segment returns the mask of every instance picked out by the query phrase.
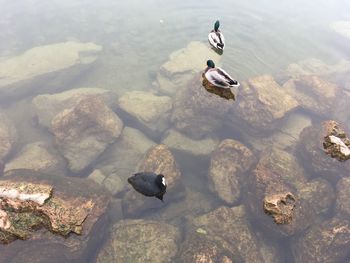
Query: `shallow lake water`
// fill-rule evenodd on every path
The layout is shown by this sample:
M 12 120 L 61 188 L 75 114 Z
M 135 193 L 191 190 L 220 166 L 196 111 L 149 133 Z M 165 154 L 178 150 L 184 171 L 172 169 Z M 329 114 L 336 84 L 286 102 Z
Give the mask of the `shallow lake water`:
M 241 178 L 239 184 L 242 188 L 239 197 L 231 205 L 224 201 L 212 190 L 209 172 L 211 153 L 222 139 L 236 139 L 251 149 L 255 156 L 250 168 L 240 174 L 249 177 L 264 151 L 275 143 L 296 158 L 305 171 L 308 181 L 318 177 L 317 172 L 311 171 L 308 162 L 297 146 L 299 138 L 295 138 L 304 127 L 329 119 L 340 121 L 346 130 L 350 127 L 348 109 L 340 103 L 338 114 L 333 112 L 318 114 L 317 110 L 301 106 L 281 118 L 275 130 L 252 128 L 256 132 L 244 131 L 245 127 L 250 127 L 248 113 L 238 115 L 232 124 L 229 116 L 233 111 L 227 103 L 239 105 L 242 86 L 233 90 L 237 99 L 228 101 L 212 94 L 204 99 L 212 98 L 228 108 L 214 129 L 200 134 L 182 127 L 173 116 L 173 111 L 181 111 L 181 107 L 191 108 L 191 102 L 180 104 L 181 96 L 164 92 L 158 79 L 167 61 L 183 62 L 169 57 L 173 52 L 188 47 L 189 43 L 196 41 L 208 47 L 208 53 L 202 56 L 204 71 L 207 59 L 220 57 L 209 46 L 207 36 L 218 18 L 221 23 L 221 28 L 226 40 L 226 47 L 218 64 L 242 83 L 262 75 L 271 75 L 281 88 L 290 77 L 286 72 L 290 64 L 302 65 L 302 61 L 321 61 L 322 67 L 334 67 L 325 74 L 326 80 L 338 85 L 340 90 L 350 90 L 350 38 L 337 33 L 332 26 L 336 21 L 350 21 L 350 2 L 346 0 L 275 1 L 271 0 L 259 0 L 243 1 L 229 0 L 219 1 L 197 0 L 177 1 L 173 0 L 115 1 L 107 0 L 45 1 L 31 0 L 0 1 L 0 97 L 2 93 L 1 70 L 2 61 L 18 56 L 35 47 L 70 41 L 75 42 L 91 42 L 102 47 L 94 61 L 80 72 L 78 67 L 59 78 L 53 75 L 47 79 L 55 84 L 44 89 L 45 82 L 38 82 L 33 76 L 33 82 L 27 81 L 24 94 L 0 98 L 0 110 L 6 114 L 15 126 L 18 136 L 15 144 L 3 161 L 7 165 L 28 144 L 39 141 L 53 145 L 54 138 L 49 127 L 40 126 L 34 113 L 32 99 L 39 94 L 52 94 L 83 87 L 96 87 L 114 91 L 116 100 L 131 91 L 141 91 L 168 97 L 174 107 L 161 118 L 166 119 L 151 127 L 137 121 L 118 105 L 115 111 L 123 121 L 124 127 L 131 127 L 144 134 L 135 156 L 132 150 L 126 152 L 129 157 L 113 162 L 114 156 L 123 156 L 122 149 L 128 150 L 128 145 L 122 145 L 120 137 L 112 143 L 84 168 L 77 172 L 69 169 L 65 161 L 59 172 L 65 176 L 86 177 L 96 169 L 100 169 L 108 178 L 114 172 L 112 187 L 122 188 L 118 190 L 105 188 L 113 193 L 109 227 L 123 220 L 138 219 L 159 221 L 176 227 L 180 237 L 175 239 L 176 255 L 169 259 L 160 259 L 162 253 L 154 253 L 158 258 L 146 262 L 181 262 L 185 250 L 184 244 L 192 230 L 205 233 L 205 223 L 202 228 L 190 221 L 221 207 L 233 207 L 244 206 L 246 210 L 246 223 L 239 222 L 237 226 L 244 225 L 254 237 L 252 243 L 257 246 L 263 259 L 254 261 L 240 248 L 227 254 L 233 253 L 232 262 L 302 262 L 296 255 L 296 245 L 312 225 L 302 231 L 289 235 L 272 234 L 248 207 L 252 189 Z M 150 147 L 163 142 L 170 130 L 177 130 L 192 140 L 215 138 L 215 143 L 210 152 L 203 148 L 208 147 L 203 141 L 191 147 L 188 141 L 177 141 L 179 146 L 170 147 L 181 173 L 182 197 L 170 192 L 165 194 L 164 203 L 154 198 L 148 209 L 137 212 L 125 212 L 125 207 L 133 207 L 132 200 L 126 198 L 127 178 L 135 171 L 135 161 L 146 154 Z M 88 257 L 89 262 L 144 262 L 138 259 L 101 259 L 100 250 L 108 254 L 110 236 L 106 235 L 94 248 Z M 188 82 L 176 82 L 183 72 L 177 73 L 176 69 L 168 76 L 170 82 L 181 83 L 178 89 L 201 88 L 201 73 L 196 69 L 185 72 Z M 331 207 L 324 213 L 317 213 L 315 224 L 322 224 L 335 216 L 336 191 L 339 178 L 334 179 L 323 176 L 335 196 Z M 208 112 L 204 105 L 198 113 L 198 103 L 193 103 L 198 118 L 204 119 Z M 350 251 L 346 246 L 348 253 L 338 261 L 329 260 L 324 262 L 349 262 Z M 245 123 L 238 129 L 234 128 L 242 118 Z M 185 64 L 196 58 L 183 56 Z M 144 255 L 148 254 L 147 247 L 139 244 L 137 239 L 135 245 L 145 248 Z M 218 260 L 219 256 L 212 261 L 195 261 L 200 262 L 231 262 Z M 335 246 L 330 246 L 330 254 L 337 253 Z M 314 69 L 310 69 L 315 75 L 320 73 Z M 125 242 L 132 247 L 132 239 Z M 15 258 L 13 262 L 21 262 L 21 258 Z M 214 107 L 209 105 L 209 111 L 214 111 Z M 208 123 L 216 118 L 208 117 Z M 6 251 L 6 245 L 2 245 L 2 251 Z M 115 180 L 122 181 L 118 185 Z

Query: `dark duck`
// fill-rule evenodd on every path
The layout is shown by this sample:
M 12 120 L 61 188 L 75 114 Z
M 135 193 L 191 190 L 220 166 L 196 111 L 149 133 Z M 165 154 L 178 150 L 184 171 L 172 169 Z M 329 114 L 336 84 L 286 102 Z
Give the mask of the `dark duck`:
M 132 176 L 128 178 L 128 181 L 136 191 L 146 196 L 152 197 L 153 196 L 163 201 L 163 195 L 165 194 L 167 186 L 166 184 L 164 175 L 151 172 L 139 172 L 141 173 L 137 173 Z

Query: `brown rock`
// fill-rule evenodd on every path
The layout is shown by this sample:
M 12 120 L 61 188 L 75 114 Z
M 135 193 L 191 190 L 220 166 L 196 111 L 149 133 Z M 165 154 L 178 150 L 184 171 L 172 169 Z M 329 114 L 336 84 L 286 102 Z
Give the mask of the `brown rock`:
M 177 244 L 180 239 L 180 233 L 178 229 L 171 225 L 159 222 L 147 220 L 122 220 L 113 226 L 111 233 L 111 236 L 100 252 L 97 258 L 97 263 L 115 263 L 113 262 L 127 263 L 131 262 L 136 263 L 154 263 L 173 262 L 178 249 L 177 248 Z
M 291 96 L 286 93 L 280 85 L 276 83 L 272 76 L 266 75 L 261 76 L 250 79 L 247 82 L 243 82 L 240 88 L 240 93 L 232 113 L 233 128 L 256 135 L 263 136 L 262 131 L 273 131 L 276 127 L 277 121 L 283 118 L 288 113 L 293 110 L 298 106 L 298 102 Z
M 350 216 L 350 204 L 349 200 L 350 196 L 350 178 L 342 178 L 337 184 L 336 188 L 337 192 L 336 203 L 336 212 L 337 212 L 346 216 Z
M 350 141 L 348 137 L 346 136 L 345 131 L 341 128 L 337 122 L 333 121 L 328 121 L 323 123 L 324 136 L 324 140 L 323 145 L 325 152 L 333 158 L 335 158 L 339 161 L 345 161 L 349 159 L 350 159 Z
M 51 256 L 59 252 L 66 261 L 86 261 L 90 252 L 102 239 L 106 232 L 106 214 L 109 198 L 96 184 L 89 180 L 74 178 L 67 178 L 63 181 L 61 177 L 54 177 L 32 172 L 28 170 L 15 170 L 8 173 L 10 179 L 1 182 L 2 188 L 1 202 L 3 210 L 7 213 L 11 225 L 8 230 L 2 229 L 0 234 L 2 241 L 11 241 L 17 238 L 30 239 L 25 242 L 14 242 L 4 247 L 0 247 L 0 262 L 6 262 L 21 250 L 20 257 L 25 258 L 25 254 L 29 253 L 31 259 L 36 254 L 40 255 L 42 262 L 51 262 Z M 27 200 L 10 199 L 16 192 L 19 199 L 26 196 Z M 11 196 L 5 196 L 7 189 L 13 189 L 18 188 L 17 192 L 11 190 Z M 53 253 L 44 254 L 37 251 L 39 246 L 42 251 L 47 249 Z M 56 235 L 50 231 L 60 234 Z
M 284 193 L 267 196 L 265 197 L 263 202 L 263 206 L 265 213 L 269 214 L 273 217 L 276 224 L 287 224 L 291 223 L 295 206 L 295 198 L 289 191 L 288 193 Z
M 297 148 L 298 152 L 300 155 L 306 168 L 315 176 L 321 176 L 329 180 L 335 181 L 344 176 L 348 176 L 350 172 L 350 163 L 346 162 L 340 162 L 336 159 L 332 158 L 325 154 L 323 143 L 325 134 L 322 125 L 318 124 L 304 128 L 301 133 L 299 142 Z
M 226 139 L 221 142 L 217 148 L 212 154 L 210 166 L 209 175 L 212 181 L 212 190 L 224 201 L 231 205 L 237 201 L 240 196 L 241 183 L 244 182 L 244 174 L 253 164 L 256 160 L 252 152 L 245 146 L 239 142 L 231 139 Z
M 350 251 L 350 221 L 337 218 L 333 218 L 320 224 L 315 224 L 301 237 L 292 243 L 292 249 L 295 262 L 299 263 L 310 262 L 335 263 L 342 262 L 347 258 Z
M 74 172 L 78 172 L 83 170 L 103 152 L 109 144 L 113 142 L 121 133 L 123 127 L 123 123 L 115 113 L 109 108 L 105 104 L 102 99 L 91 97 L 83 99 L 74 107 L 70 109 L 67 109 L 56 115 L 52 121 L 52 127 L 51 129 L 55 137 L 55 141 L 60 151 L 69 163 L 69 168 Z

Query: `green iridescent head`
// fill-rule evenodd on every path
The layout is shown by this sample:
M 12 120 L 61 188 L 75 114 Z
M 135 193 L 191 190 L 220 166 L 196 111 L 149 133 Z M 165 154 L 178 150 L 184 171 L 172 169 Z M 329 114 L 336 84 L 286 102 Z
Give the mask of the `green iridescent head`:
M 208 60 L 207 62 L 207 66 L 211 68 L 215 68 L 215 65 L 213 61 L 212 60 Z
M 214 25 L 214 30 L 217 31 L 218 31 L 220 24 L 219 20 L 217 20 Z

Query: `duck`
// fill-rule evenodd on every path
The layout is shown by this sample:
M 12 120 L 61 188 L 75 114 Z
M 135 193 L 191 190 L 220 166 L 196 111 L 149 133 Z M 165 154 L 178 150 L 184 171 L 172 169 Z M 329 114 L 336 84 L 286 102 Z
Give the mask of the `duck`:
M 215 65 L 213 61 L 208 59 L 207 63 L 207 67 L 204 72 L 204 76 L 208 81 L 208 82 L 217 87 L 223 88 L 238 87 L 240 86 L 240 83 L 236 80 L 232 78 L 229 74 L 222 69 L 218 67 L 215 67 Z
M 219 29 L 220 24 L 219 20 L 217 20 L 214 25 L 214 29 L 209 33 L 208 38 L 210 44 L 216 49 L 223 51 L 225 46 L 225 40 L 223 35 Z
M 157 174 L 153 172 L 139 172 L 128 178 L 128 183 L 131 184 L 134 189 L 138 192 L 144 195 L 144 196 L 153 197 L 153 196 L 159 199 L 163 202 L 163 196 L 166 192 L 167 185 L 163 174 Z

